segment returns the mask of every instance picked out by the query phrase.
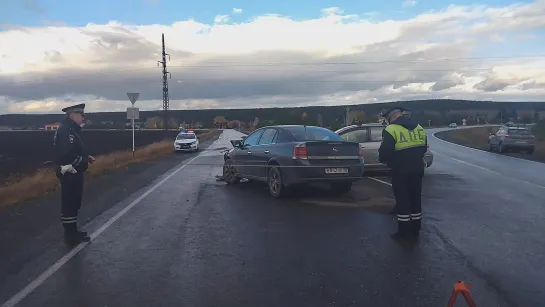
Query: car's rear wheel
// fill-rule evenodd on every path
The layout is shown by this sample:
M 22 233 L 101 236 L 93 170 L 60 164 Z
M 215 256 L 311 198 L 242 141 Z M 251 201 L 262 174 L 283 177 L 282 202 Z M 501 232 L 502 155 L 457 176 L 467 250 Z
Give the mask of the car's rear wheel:
M 342 194 L 346 193 L 350 191 L 352 187 L 352 182 L 337 182 L 335 183 L 331 183 L 330 186 L 334 194 Z
M 235 184 L 240 182 L 241 178 L 237 176 L 235 167 L 233 162 L 230 158 L 224 162 L 223 171 L 223 178 L 226 183 L 231 184 Z
M 284 186 L 283 179 L 280 169 L 276 166 L 272 166 L 269 170 L 268 172 L 267 181 L 268 186 L 269 194 L 274 197 L 277 198 L 283 197 L 286 193 L 287 187 Z

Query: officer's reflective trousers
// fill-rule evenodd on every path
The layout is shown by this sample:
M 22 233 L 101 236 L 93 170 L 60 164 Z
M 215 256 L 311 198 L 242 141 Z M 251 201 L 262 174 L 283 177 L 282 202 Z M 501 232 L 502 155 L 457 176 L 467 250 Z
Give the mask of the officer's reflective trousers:
M 81 207 L 82 201 L 84 178 L 83 173 L 77 173 L 75 174 L 65 174 L 60 177 L 61 189 L 61 221 L 66 232 L 76 232 L 78 229 L 77 225 L 78 219 L 78 212 Z
M 402 233 L 419 232 L 421 228 L 422 211 L 421 200 L 422 183 L 424 172 L 424 170 L 420 171 L 408 172 L 392 172 L 392 186 L 396 203 L 395 213 L 397 213 L 398 227 L 398 232 Z

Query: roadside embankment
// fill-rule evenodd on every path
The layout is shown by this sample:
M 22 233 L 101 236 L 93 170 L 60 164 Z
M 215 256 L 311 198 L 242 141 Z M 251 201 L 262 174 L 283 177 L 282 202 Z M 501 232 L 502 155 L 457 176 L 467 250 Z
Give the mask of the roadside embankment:
M 453 143 L 485 151 L 488 151 L 488 138 L 490 134 L 496 132 L 500 126 L 487 126 L 485 127 L 463 128 L 444 131 L 435 133 L 435 136 L 440 139 Z M 505 155 L 540 162 L 545 162 L 545 124 L 541 122 L 532 127 L 532 131 L 536 138 L 535 150 L 533 154 L 529 155 L 525 153 L 511 152 L 502 153 Z

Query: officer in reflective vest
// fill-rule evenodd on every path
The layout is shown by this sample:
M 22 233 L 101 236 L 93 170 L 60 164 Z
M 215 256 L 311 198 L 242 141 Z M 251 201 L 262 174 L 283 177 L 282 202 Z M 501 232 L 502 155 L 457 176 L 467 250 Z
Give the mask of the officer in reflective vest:
M 94 162 L 95 158 L 89 155 L 81 138 L 80 134 L 85 116 L 84 112 L 85 104 L 80 104 L 62 109 L 67 115 L 55 133 L 54 139 L 56 174 L 60 181 L 61 187 L 61 221 L 64 228 L 65 242 L 68 245 L 76 245 L 82 242 L 86 242 L 90 241 L 89 235 L 85 232 L 79 230 L 77 225 L 78 219 L 78 213 L 82 203 L 82 198 L 84 182 L 84 173 L 87 169 L 89 164 Z
M 404 108 L 396 107 L 385 113 L 384 117 L 389 125 L 383 130 L 382 134 L 383 140 L 379 149 L 379 158 L 380 162 L 385 163 L 391 170 L 392 186 L 396 203 L 395 212 L 397 215 L 398 227 L 398 231 L 392 235 L 394 239 L 400 239 L 418 236 L 421 228 L 421 221 L 422 217 L 421 206 L 421 199 L 422 181 L 424 173 L 424 156 L 427 150 L 427 138 L 426 133 L 423 127 L 413 121 L 410 117 L 410 111 Z

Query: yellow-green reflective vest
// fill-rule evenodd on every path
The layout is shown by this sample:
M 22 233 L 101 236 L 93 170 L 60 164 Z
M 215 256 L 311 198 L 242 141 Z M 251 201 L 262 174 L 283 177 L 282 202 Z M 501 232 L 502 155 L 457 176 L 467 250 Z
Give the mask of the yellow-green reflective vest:
M 395 124 L 391 124 L 384 129 L 392 135 L 396 142 L 395 145 L 395 151 L 403 150 L 405 149 L 422 146 L 426 146 L 426 135 L 425 131 L 423 127 L 419 125 L 413 130 L 409 130 L 403 126 Z

